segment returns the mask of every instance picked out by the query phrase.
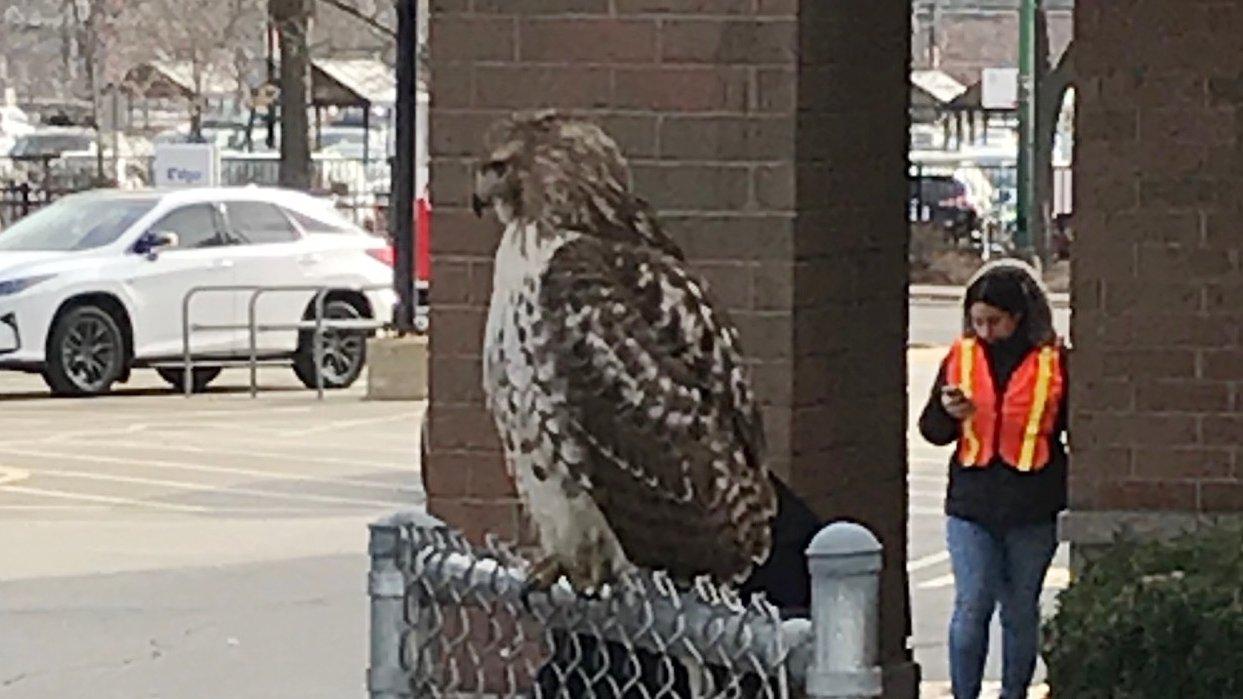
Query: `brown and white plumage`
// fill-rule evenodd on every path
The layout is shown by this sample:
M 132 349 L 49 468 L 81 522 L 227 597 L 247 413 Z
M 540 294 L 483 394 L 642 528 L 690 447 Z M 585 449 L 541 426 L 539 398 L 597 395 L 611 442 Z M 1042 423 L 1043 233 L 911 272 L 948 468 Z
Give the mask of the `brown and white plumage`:
M 475 209 L 493 208 L 506 226 L 498 251 L 484 347 L 484 387 L 520 497 L 536 526 L 545 558 L 536 571 L 546 585 L 564 573 L 578 589 L 594 589 L 632 566 L 667 571 L 675 580 L 688 582 L 703 574 L 721 583 L 737 583 L 768 556 L 776 499 L 766 469 L 762 424 L 741 359 L 736 330 L 710 300 L 703 281 L 687 267 L 677 246 L 661 230 L 653 211 L 628 189 L 629 171 L 614 142 L 595 125 L 547 112 L 516 115 L 491 132 L 489 155 L 476 174 Z

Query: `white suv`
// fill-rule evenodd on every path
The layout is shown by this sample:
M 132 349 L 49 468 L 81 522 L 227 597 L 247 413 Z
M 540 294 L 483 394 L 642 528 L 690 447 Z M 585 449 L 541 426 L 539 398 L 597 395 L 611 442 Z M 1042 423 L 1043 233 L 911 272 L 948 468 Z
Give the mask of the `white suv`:
M 228 285 L 239 289 L 195 293 L 191 300 L 189 323 L 227 328 L 191 331 L 190 348 L 194 359 L 193 390 L 202 390 L 229 363 L 249 356 L 249 309 L 253 287 L 328 287 L 324 317 L 390 319 L 397 295 L 392 291 L 392 249 L 385 240 L 366 233 L 337 214 L 329 204 L 302 193 L 276 189 L 241 187 L 138 192 L 103 190 L 68 196 L 0 232 L 0 368 L 41 373 L 54 392 L 68 396 L 106 393 L 114 382 L 127 380 L 132 368 L 153 367 L 174 387 L 184 391 L 183 301 L 193 288 Z M 354 383 L 364 366 L 366 330 L 325 331 L 321 353 L 324 387 L 341 388 Z M 289 360 L 304 385 L 316 386 L 312 332 L 290 329 L 257 333 L 257 350 L 261 358 Z M 314 290 L 264 292 L 254 307 L 258 325 L 290 324 L 314 317 Z

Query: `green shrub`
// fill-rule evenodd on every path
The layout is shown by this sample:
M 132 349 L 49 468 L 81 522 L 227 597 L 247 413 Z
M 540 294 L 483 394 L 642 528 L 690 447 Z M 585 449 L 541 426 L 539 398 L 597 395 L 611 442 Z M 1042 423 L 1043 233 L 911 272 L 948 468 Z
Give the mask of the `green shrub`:
M 1057 614 L 1044 625 L 1044 654 L 1052 696 L 1058 699 L 1214 699 L 1243 697 L 1243 528 L 1224 527 L 1198 532 L 1164 544 L 1122 541 L 1089 565 L 1084 575 L 1060 595 Z

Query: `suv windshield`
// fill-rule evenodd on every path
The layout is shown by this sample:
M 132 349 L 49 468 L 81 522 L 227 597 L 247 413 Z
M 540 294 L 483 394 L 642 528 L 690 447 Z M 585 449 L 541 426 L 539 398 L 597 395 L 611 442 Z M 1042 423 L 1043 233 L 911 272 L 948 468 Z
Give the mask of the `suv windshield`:
M 154 207 L 156 199 L 124 198 L 100 198 L 82 199 L 66 198 L 28 216 L 0 233 L 0 251 L 50 251 L 67 252 L 93 249 L 112 243 L 143 215 Z

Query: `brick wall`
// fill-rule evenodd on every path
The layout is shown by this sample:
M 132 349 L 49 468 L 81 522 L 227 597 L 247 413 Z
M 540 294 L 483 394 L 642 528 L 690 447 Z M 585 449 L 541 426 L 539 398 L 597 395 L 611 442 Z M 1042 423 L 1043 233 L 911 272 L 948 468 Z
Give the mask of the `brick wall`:
M 1071 522 L 1087 522 L 1083 515 L 1127 510 L 1161 513 L 1243 512 L 1243 347 L 1239 330 L 1243 314 L 1243 217 L 1243 4 L 1176 0 L 1085 0 L 1076 8 L 1080 79 L 1076 165 L 1076 253 L 1073 263 L 1073 357 Z
M 906 88 L 909 49 L 908 10 L 903 3 L 849 4 L 813 2 L 803 4 L 795 166 L 798 219 L 795 234 L 793 471 L 794 485 L 825 516 L 858 519 L 879 533 L 887 549 L 882 603 L 883 655 L 893 663 L 902 656 L 909 622 L 905 570 L 907 494 L 906 443 L 907 223 L 905 218 Z
M 434 77 L 431 125 L 432 191 L 434 206 L 431 367 L 430 458 L 425 474 L 431 510 L 478 537 L 485 529 L 512 536 L 520 526 L 512 489 L 503 474 L 495 431 L 482 406 L 479 352 L 498 229 L 467 211 L 468 169 L 486 125 L 515 108 L 561 106 L 591 113 L 618 139 L 634 170 L 635 189 L 654 203 L 666 224 L 737 324 L 763 409 L 772 466 L 826 517 L 861 519 L 879 531 L 887 546 L 883 655 L 891 665 L 910 660 L 904 646 L 910 622 L 905 593 L 905 236 L 903 167 L 910 15 L 904 3 L 833 3 L 805 0 L 433 0 L 430 45 Z
M 651 2 L 641 0 L 557 1 L 434 1 L 429 43 L 435 79 L 431 128 L 432 190 L 435 211 L 432 360 L 431 459 L 427 475 L 432 510 L 477 532 L 487 527 L 511 534 L 518 524 L 512 505 L 513 490 L 502 474 L 495 431 L 481 404 L 479 353 L 498 231 L 495 223 L 477 220 L 467 209 L 469 165 L 487 125 L 513 109 L 556 105 L 592 114 L 616 137 L 632 164 L 636 189 L 653 202 L 720 302 L 729 307 L 739 327 L 764 400 L 775 467 L 788 474 L 791 327 L 788 289 L 792 278 L 793 201 L 777 192 L 772 169 L 793 153 L 794 3 L 764 3 L 758 10 L 750 0 Z

